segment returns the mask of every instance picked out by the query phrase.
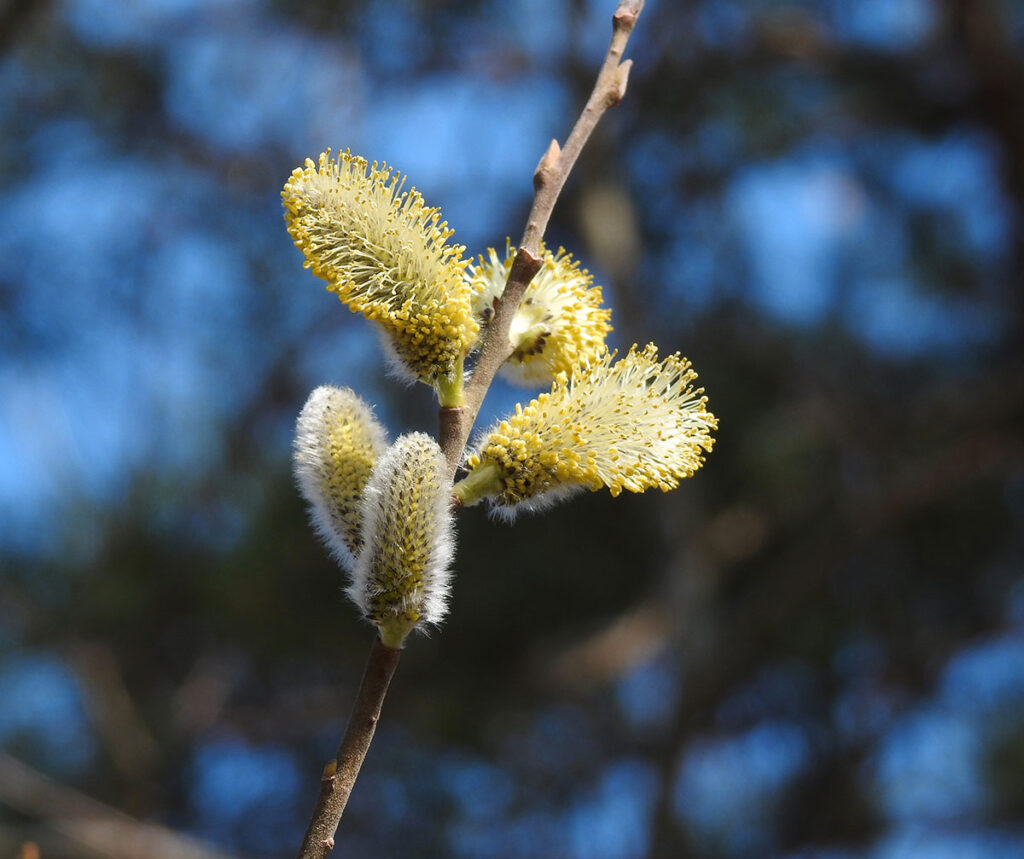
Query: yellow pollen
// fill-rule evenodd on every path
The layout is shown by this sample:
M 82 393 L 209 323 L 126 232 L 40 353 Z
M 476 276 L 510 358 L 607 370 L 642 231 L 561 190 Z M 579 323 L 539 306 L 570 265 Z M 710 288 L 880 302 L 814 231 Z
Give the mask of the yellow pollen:
M 512 321 L 509 336 L 511 356 L 502 369 L 502 374 L 511 381 L 522 385 L 549 384 L 559 372 L 568 372 L 579 363 L 592 360 L 599 354 L 610 331 L 610 310 L 602 306 L 602 287 L 593 285 L 591 275 L 561 247 L 554 255 L 542 245 L 543 265 L 528 287 Z M 485 325 L 490 319 L 495 301 L 501 296 L 516 252 L 508 241 L 503 261 L 493 247 L 474 264 L 467 265 L 465 276 L 473 291 L 473 306 L 479 320 Z
M 471 289 L 464 279 L 463 246 L 447 243 L 453 234 L 437 208 L 428 207 L 415 189 L 403 190 L 404 178 L 390 167 L 342 151 L 335 159 L 329 150 L 320 155 L 318 165 L 309 159 L 292 173 L 282 192 L 288 231 L 306 258 L 304 263 L 351 309 L 382 325 L 401 365 L 414 377 L 434 385 L 440 376 L 452 375 L 476 339 L 478 327 L 472 311 Z
M 571 377 L 559 373 L 550 393 L 534 400 L 498 425 L 466 463 L 471 470 L 495 465 L 500 475 L 501 489 L 493 500 L 499 505 L 511 505 L 574 485 L 595 490 L 606 486 L 614 497 L 623 491 L 642 492 L 650 488 L 671 489 L 698 469 L 713 446 L 712 431 L 717 428 L 717 420 L 706 408 L 707 398 L 691 384 L 697 377 L 689 362 L 676 353 L 659 360 L 656 347 L 652 343 L 640 350 L 635 345 L 625 357 L 613 364 L 614 355 L 604 351 L 593 363 L 577 365 Z

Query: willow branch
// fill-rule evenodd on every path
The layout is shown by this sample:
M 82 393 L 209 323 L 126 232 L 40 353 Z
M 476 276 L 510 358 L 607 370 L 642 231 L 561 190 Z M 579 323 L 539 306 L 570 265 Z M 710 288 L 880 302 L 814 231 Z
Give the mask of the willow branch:
M 333 848 L 335 834 L 354 784 L 373 737 L 386 693 L 402 651 L 386 647 L 377 637 L 372 647 L 350 719 L 336 757 L 327 763 L 323 771 L 319 796 L 299 854 L 299 859 L 325 859 Z
M 541 266 L 541 241 L 559 195 L 587 140 L 606 111 L 620 102 L 625 94 L 632 61 L 622 59 L 626 45 L 644 5 L 644 0 L 620 0 L 613 17 L 613 31 L 610 45 L 590 96 L 563 146 L 553 139 L 539 163 L 534 176 L 534 198 L 525 229 L 501 297 L 485 334 L 472 375 L 465 388 L 465 404 L 455 431 L 449 426 L 440 440 L 448 462 L 450 475 L 454 479 L 467 440 L 485 395 L 497 371 L 510 355 L 509 332 L 514 315 L 530 282 Z
M 538 164 L 534 177 L 535 193 L 527 224 L 507 280 L 486 333 L 472 375 L 465 389 L 465 406 L 441 408 L 439 423 L 439 440 L 449 466 L 449 476 L 453 479 L 479 408 L 498 369 L 511 354 L 508 339 L 512 319 L 526 289 L 542 264 L 540 245 L 556 201 L 582 149 L 604 112 L 621 101 L 626 89 L 631 62 L 621 60 L 627 42 L 644 4 L 644 0 L 620 0 L 613 18 L 612 40 L 593 90 L 563 147 L 553 140 Z M 377 639 L 373 646 L 351 717 L 336 758 L 325 766 L 319 796 L 298 859 L 325 859 L 333 848 L 335 833 L 376 728 L 384 698 L 401 653 L 386 647 Z

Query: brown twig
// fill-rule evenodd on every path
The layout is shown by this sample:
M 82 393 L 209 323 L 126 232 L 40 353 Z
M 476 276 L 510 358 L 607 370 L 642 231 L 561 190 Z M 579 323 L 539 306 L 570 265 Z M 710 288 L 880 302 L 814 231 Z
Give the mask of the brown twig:
M 376 728 L 384 698 L 402 651 L 386 647 L 376 638 L 372 647 L 350 719 L 336 758 L 328 762 L 323 771 L 319 796 L 299 854 L 300 859 L 324 859 L 334 847 L 334 836 Z
M 465 439 L 462 435 L 463 427 L 466 423 L 466 406 L 457 407 L 440 407 L 439 412 L 439 423 L 438 440 L 442 450 L 447 451 L 455 448 L 464 443 Z
M 488 327 L 472 375 L 465 388 L 465 405 L 456 431 L 442 436 L 441 443 L 453 478 L 461 460 L 465 445 L 485 395 L 497 371 L 509 356 L 508 336 L 512 320 L 527 287 L 541 265 L 541 241 L 558 197 L 585 144 L 604 113 L 623 99 L 632 61 L 621 61 L 624 51 L 645 0 L 620 0 L 613 18 L 613 32 L 609 48 L 590 97 L 563 146 L 553 140 L 539 162 L 534 177 L 535 195 L 524 232 L 504 289 Z
M 613 36 L 591 96 L 562 148 L 553 140 L 538 164 L 534 177 L 535 194 L 526 227 L 505 286 L 487 330 L 472 375 L 465 389 L 465 406 L 440 408 L 439 441 L 449 466 L 449 478 L 454 478 L 467 440 L 484 397 L 496 373 L 510 354 L 508 339 L 512 319 L 526 289 L 541 266 L 541 240 L 561 190 L 582 149 L 604 112 L 624 97 L 631 62 L 620 60 L 645 0 L 620 0 L 613 18 Z M 324 859 L 334 847 L 334 836 L 375 729 L 382 703 L 401 652 L 386 647 L 375 640 L 353 712 L 336 759 L 329 762 L 323 773 L 319 798 L 299 855 L 300 859 Z

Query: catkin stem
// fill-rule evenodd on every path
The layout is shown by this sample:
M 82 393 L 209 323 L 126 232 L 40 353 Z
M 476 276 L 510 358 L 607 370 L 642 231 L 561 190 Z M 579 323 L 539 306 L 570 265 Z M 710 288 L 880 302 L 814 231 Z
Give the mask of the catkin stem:
M 442 376 L 438 378 L 437 391 L 439 403 L 442 408 L 457 408 L 462 406 L 464 402 L 463 389 L 463 372 L 464 358 L 460 358 L 457 363 L 450 377 Z
M 489 495 L 493 495 L 500 491 L 501 487 L 498 467 L 492 464 L 487 464 L 475 470 L 454 486 L 452 492 L 462 506 L 471 506 Z

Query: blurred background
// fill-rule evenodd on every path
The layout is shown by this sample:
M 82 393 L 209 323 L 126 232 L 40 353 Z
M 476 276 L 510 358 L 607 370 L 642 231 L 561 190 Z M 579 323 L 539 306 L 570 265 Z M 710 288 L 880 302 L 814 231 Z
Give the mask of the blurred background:
M 573 174 L 547 234 L 592 269 L 613 309 L 614 346 L 651 341 L 692 358 L 722 426 L 706 467 L 674 493 L 613 498 L 599 492 L 508 527 L 476 507 L 461 513 L 453 606 L 443 629 L 408 646 L 338 838 L 349 857 L 947 859 L 1024 857 L 1024 229 L 1024 3 L 1007 0 L 650 0 L 627 51 L 635 63 L 626 100 L 606 117 Z M 289 469 L 293 421 L 313 386 L 349 385 L 373 403 L 393 434 L 437 427 L 431 392 L 387 379 L 374 333 L 306 271 L 284 228 L 278 192 L 292 168 L 331 145 L 393 163 L 444 213 L 471 254 L 519 237 L 531 196 L 531 172 L 551 137 L 566 139 L 608 43 L 613 0 L 6 0 L 0 13 L 0 857 L 37 843 L 44 857 L 280 856 L 294 853 L 315 798 L 321 766 L 335 751 L 372 636 L 340 594 L 343 579 L 311 532 Z M 483 408 L 486 423 L 533 394 L 497 386 Z

